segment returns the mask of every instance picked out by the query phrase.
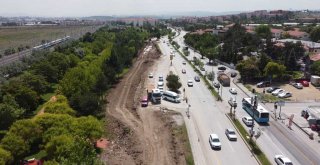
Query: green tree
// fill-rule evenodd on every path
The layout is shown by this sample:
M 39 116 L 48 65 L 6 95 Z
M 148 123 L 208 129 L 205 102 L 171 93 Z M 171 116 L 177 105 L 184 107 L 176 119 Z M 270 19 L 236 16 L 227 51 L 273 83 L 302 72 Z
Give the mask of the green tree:
M 2 148 L 10 152 L 16 161 L 22 158 L 26 155 L 30 148 L 30 145 L 26 143 L 22 137 L 12 134 L 9 133 L 1 140 L 1 144 Z
M 254 57 L 250 57 L 249 59 L 245 60 L 243 60 L 236 65 L 236 67 L 239 72 L 241 76 L 241 79 L 245 82 L 252 80 L 254 78 L 259 76 L 260 75 L 260 71 L 258 65 L 257 66 L 258 62 L 257 59 Z
M 20 80 L 27 86 L 33 90 L 40 94 L 42 94 L 46 93 L 50 89 L 50 85 L 49 84 L 45 79 L 44 77 L 40 75 L 36 75 L 28 72 L 25 72 L 24 74 L 20 76 Z
M 262 73 L 265 67 L 268 63 L 272 61 L 272 59 L 268 56 L 266 54 L 262 53 L 259 59 L 258 64 L 259 69 L 261 73 Z
M 207 76 L 210 81 L 214 81 L 215 77 L 215 73 L 212 71 L 208 73 Z
M 269 62 L 264 69 L 264 74 L 267 76 L 271 76 L 273 79 L 276 75 L 276 77 L 279 77 L 283 75 L 286 70 L 286 67 L 284 65 L 276 63 L 277 62 Z
M 11 124 L 21 117 L 22 117 L 25 111 L 25 110 L 19 107 L 19 106 L 11 95 L 5 95 L 3 98 L 3 103 L 0 104 L 0 130 L 7 129 L 11 126 Z
M 169 89 L 173 91 L 178 92 L 178 90 L 182 85 L 180 81 L 179 82 L 179 77 L 177 75 L 173 74 L 169 74 L 166 78 L 167 84 L 166 84 Z
M 4 165 L 5 164 L 10 164 L 13 159 L 11 153 L 8 151 L 7 151 L 4 149 L 0 147 L 0 164 Z
M 312 41 L 317 42 L 320 40 L 320 26 L 316 26 L 318 27 L 314 27 L 310 33 L 310 37 Z
M 319 75 L 320 75 L 320 61 L 317 61 L 315 62 L 311 65 L 310 70 L 312 73 L 312 74 Z
M 265 39 L 271 36 L 271 30 L 269 26 L 267 25 L 260 25 L 258 26 L 254 29 L 257 35 L 260 36 L 260 37 Z

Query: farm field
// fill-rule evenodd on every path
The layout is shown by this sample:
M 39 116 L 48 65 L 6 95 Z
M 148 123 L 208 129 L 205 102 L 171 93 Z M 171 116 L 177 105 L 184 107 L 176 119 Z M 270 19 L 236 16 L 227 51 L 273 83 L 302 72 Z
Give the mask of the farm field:
M 0 25 L 0 53 L 3 53 L 4 50 L 11 47 L 12 48 L 16 48 L 20 45 L 26 46 L 27 45 L 31 47 L 40 44 L 42 40 L 52 40 L 63 37 L 63 36 L 68 35 L 72 37 L 77 38 L 85 33 L 89 31 L 93 31 L 98 27 L 96 26 L 36 26 L 28 27 L 24 26 L 14 27 L 1 27 Z

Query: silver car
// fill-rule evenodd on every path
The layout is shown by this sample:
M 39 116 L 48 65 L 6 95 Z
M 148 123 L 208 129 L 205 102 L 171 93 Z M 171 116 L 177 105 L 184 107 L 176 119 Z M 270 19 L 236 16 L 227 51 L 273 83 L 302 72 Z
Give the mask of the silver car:
M 226 136 L 227 136 L 230 141 L 237 141 L 237 137 L 235 131 L 233 129 L 229 128 L 228 127 L 225 131 Z

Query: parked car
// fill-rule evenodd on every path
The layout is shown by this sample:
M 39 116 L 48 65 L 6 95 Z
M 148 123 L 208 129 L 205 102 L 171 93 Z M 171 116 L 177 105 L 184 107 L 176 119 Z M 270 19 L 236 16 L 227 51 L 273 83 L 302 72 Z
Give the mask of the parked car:
M 187 84 L 189 88 L 190 87 L 193 87 L 193 81 L 192 80 L 188 80 Z
M 229 91 L 231 94 L 237 94 L 237 92 L 235 88 L 230 88 Z
M 231 77 L 236 77 L 237 75 L 237 73 L 236 72 L 232 72 L 231 75 Z
M 266 90 L 269 94 L 270 93 L 278 89 L 281 89 L 278 87 L 270 87 Z
M 214 82 L 213 85 L 215 88 L 220 88 L 220 86 L 219 82 Z
M 252 126 L 254 121 L 253 120 L 251 117 L 247 116 L 246 116 L 242 118 L 242 121 L 248 126 Z
M 309 87 L 309 82 L 305 80 L 304 80 L 300 82 L 304 87 Z
M 186 72 L 186 70 L 184 69 L 182 69 L 182 73 L 185 74 Z
M 269 87 L 271 83 L 269 82 L 271 81 L 263 81 L 256 84 L 258 85 L 256 85 L 258 88 Z
M 276 96 L 281 93 L 285 91 L 286 90 L 280 89 L 276 89 L 278 90 L 274 90 L 272 93 L 272 95 Z
M 210 134 L 209 137 L 209 143 L 212 149 L 221 149 L 221 143 L 217 134 Z
M 222 66 L 220 66 L 219 65 L 218 70 L 226 70 L 226 67 Z
M 153 78 L 153 73 L 149 73 L 148 77 L 151 78 Z
M 204 67 L 200 67 L 201 72 L 202 71 L 205 71 L 205 68 Z
M 199 76 L 195 76 L 194 79 L 196 82 L 200 82 L 200 77 Z
M 293 165 L 293 164 L 290 159 L 282 155 L 275 155 L 275 159 L 274 157 L 276 163 L 279 165 Z
M 296 88 L 299 89 L 303 89 L 303 85 L 300 83 L 295 83 L 291 84 Z
M 237 137 L 235 131 L 233 129 L 229 128 L 228 127 L 225 131 L 226 136 L 227 136 L 230 141 L 237 141 Z
M 288 92 L 283 92 L 277 95 L 279 96 L 277 97 L 282 98 L 287 98 L 292 96 L 292 93 Z
M 182 64 L 185 65 L 186 65 L 186 61 L 182 61 Z

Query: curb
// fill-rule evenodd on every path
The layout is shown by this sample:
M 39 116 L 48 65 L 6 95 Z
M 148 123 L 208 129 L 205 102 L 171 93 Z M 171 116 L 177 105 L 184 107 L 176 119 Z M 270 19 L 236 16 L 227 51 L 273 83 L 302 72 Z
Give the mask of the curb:
M 263 165 L 262 164 L 257 157 L 256 154 L 255 154 L 251 151 L 252 149 L 248 143 L 247 142 L 245 138 L 244 140 L 244 138 L 236 126 L 233 121 L 227 113 L 224 115 L 226 115 L 228 119 L 229 119 L 236 130 L 240 136 L 241 138 L 244 142 L 248 148 L 251 152 L 253 156 L 258 163 L 259 165 Z

